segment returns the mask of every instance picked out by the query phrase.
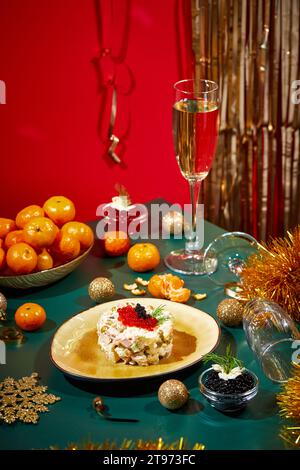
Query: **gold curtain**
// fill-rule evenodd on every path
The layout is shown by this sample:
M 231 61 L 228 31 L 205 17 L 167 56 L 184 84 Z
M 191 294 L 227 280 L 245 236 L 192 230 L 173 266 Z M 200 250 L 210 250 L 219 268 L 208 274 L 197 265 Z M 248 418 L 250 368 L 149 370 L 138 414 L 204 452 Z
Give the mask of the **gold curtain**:
M 209 220 L 229 230 L 240 230 L 252 233 L 257 239 L 265 239 L 270 235 L 277 236 L 300 222 L 300 197 L 299 116 L 300 104 L 292 104 L 292 82 L 300 77 L 300 51 L 299 42 L 300 0 L 192 0 L 192 16 L 193 48 L 195 56 L 195 76 L 199 78 L 209 78 L 219 83 L 221 96 L 219 144 L 213 167 L 204 185 L 206 215 Z

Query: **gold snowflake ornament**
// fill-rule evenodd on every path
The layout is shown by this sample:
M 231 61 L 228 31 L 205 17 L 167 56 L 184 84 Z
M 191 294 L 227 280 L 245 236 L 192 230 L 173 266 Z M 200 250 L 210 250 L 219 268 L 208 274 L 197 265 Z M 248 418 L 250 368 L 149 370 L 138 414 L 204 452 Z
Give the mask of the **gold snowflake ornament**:
M 0 385 L 0 424 L 2 420 L 9 425 L 17 421 L 35 424 L 39 421 L 39 413 L 50 411 L 46 405 L 52 404 L 60 400 L 60 397 L 46 393 L 48 387 L 44 386 L 38 385 L 39 378 L 37 373 L 33 373 L 28 377 L 24 377 L 19 380 L 16 380 L 10 377 L 6 378 Z

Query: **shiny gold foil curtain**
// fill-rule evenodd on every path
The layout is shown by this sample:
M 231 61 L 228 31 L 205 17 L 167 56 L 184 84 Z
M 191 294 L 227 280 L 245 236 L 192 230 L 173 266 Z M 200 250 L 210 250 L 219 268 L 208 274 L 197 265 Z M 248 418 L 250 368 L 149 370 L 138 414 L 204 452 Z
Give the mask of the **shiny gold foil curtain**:
M 270 235 L 276 236 L 300 222 L 300 175 L 299 138 L 300 104 L 292 104 L 292 82 L 300 77 L 300 48 L 299 44 L 300 0 L 192 0 L 192 14 L 193 48 L 195 56 L 195 77 L 208 78 L 219 83 L 221 96 L 219 144 L 213 167 L 204 185 L 206 213 L 207 219 L 229 230 L 241 230 L 251 233 L 258 239 L 265 239 Z

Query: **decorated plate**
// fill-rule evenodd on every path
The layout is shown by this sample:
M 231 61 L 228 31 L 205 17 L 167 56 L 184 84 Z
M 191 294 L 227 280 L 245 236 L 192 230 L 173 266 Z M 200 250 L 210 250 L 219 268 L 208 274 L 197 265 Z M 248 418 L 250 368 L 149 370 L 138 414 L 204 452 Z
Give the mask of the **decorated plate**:
M 66 374 L 75 378 L 94 381 L 115 381 L 164 376 L 189 367 L 199 362 L 203 356 L 216 348 L 219 342 L 220 334 L 219 326 L 212 316 L 193 307 L 165 300 L 149 298 L 126 299 L 104 303 L 76 315 L 63 324 L 56 332 L 51 347 L 51 358 L 56 367 Z M 172 353 L 169 358 L 163 359 L 156 365 L 143 366 L 129 365 L 122 363 L 113 363 L 108 361 L 98 345 L 97 325 L 100 315 L 117 305 L 128 302 L 138 302 L 145 306 L 149 305 L 156 307 L 163 304 L 172 315 L 174 320 L 174 336 Z

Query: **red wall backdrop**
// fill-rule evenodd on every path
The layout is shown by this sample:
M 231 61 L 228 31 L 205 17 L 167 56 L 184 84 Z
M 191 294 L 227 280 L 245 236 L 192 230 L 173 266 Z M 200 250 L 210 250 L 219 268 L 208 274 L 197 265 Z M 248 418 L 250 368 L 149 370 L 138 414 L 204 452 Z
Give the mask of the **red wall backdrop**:
M 126 102 L 124 113 L 130 113 L 130 125 L 122 166 L 112 165 L 109 157 L 103 156 L 104 145 L 100 140 L 98 122 L 102 96 L 98 92 L 97 74 L 92 59 L 99 49 L 99 41 L 94 0 L 0 0 L 0 79 L 5 81 L 7 89 L 7 103 L 0 106 L 0 136 L 1 180 L 0 216 L 13 216 L 21 208 L 30 203 L 41 203 L 51 195 L 63 194 L 73 199 L 78 209 L 78 216 L 84 220 L 93 219 L 98 203 L 109 201 L 114 193 L 114 183 L 120 182 L 127 186 L 135 202 L 143 202 L 156 197 L 163 197 L 174 202 L 188 202 L 188 186 L 180 175 L 173 152 L 171 127 L 172 83 L 190 74 L 191 62 L 190 36 L 182 33 L 183 25 L 188 25 L 188 18 L 181 10 L 190 8 L 187 0 L 132 0 L 130 7 L 130 23 L 126 61 L 134 78 L 135 86 Z

